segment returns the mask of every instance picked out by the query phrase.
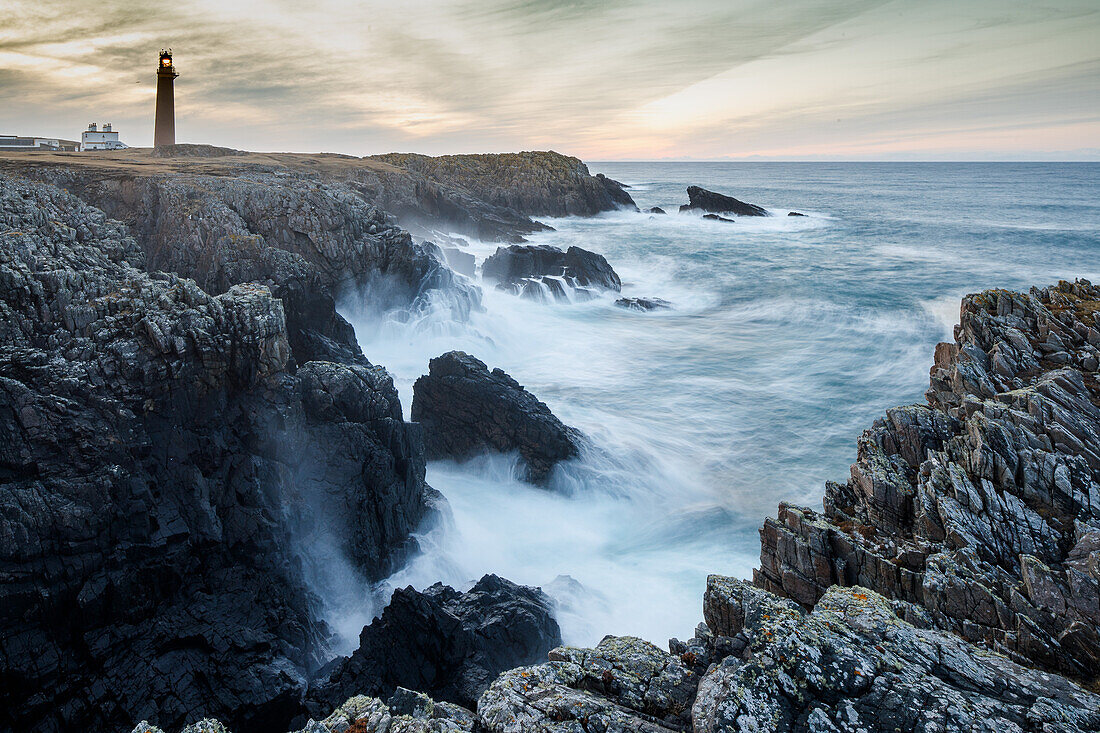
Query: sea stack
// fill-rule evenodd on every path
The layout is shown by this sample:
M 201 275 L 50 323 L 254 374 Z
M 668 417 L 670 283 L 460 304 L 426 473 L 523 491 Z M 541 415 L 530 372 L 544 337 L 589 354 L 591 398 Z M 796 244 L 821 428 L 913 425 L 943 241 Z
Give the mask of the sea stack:
M 178 74 L 173 66 L 171 49 L 161 51 L 157 73 L 157 84 L 154 139 L 154 147 L 160 147 L 175 144 L 174 113 L 174 98 L 173 83 Z

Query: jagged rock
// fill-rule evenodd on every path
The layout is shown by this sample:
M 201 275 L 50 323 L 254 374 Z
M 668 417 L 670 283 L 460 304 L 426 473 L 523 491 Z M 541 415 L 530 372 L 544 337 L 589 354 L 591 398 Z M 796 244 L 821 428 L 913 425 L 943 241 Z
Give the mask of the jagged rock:
M 689 197 L 689 203 L 680 206 L 680 211 L 702 210 L 714 214 L 722 214 L 727 213 L 739 216 L 769 216 L 768 212 L 764 208 L 744 202 L 732 197 L 710 191 L 697 186 L 691 186 L 686 189 Z
M 376 695 L 390 695 L 400 686 L 426 693 L 434 698 L 472 708 L 481 692 L 504 670 L 545 658 L 547 651 L 560 643 L 560 630 L 551 613 L 552 602 L 540 589 L 517 585 L 493 575 L 485 576 L 465 594 L 439 583 L 419 593 L 410 587 L 397 590 L 380 618 L 362 630 L 359 647 L 350 657 L 338 659 L 310 693 L 310 710 L 322 713 L 354 692 Z
M 565 425 L 552 414 L 547 406 L 499 368 L 490 371 L 483 362 L 463 352 L 453 351 L 430 360 L 429 372 L 415 381 L 411 415 L 423 427 L 426 453 L 429 459 L 446 458 L 464 460 L 486 451 L 517 452 L 523 460 L 527 479 L 535 483 L 546 482 L 555 464 L 578 455 L 581 438 L 579 431 Z
M 1000 655 L 972 646 L 954 634 L 916 628 L 897 617 L 884 597 L 860 587 L 830 589 L 808 614 L 797 605 L 740 581 L 713 576 L 708 579 L 708 618 L 718 618 L 721 633 L 742 635 L 749 640 L 740 656 L 728 656 L 709 671 L 701 681 L 692 711 L 695 732 L 767 730 L 798 732 L 860 730 L 869 733 L 928 730 L 1032 730 L 1076 732 L 1095 730 L 1100 724 L 1100 698 L 1064 679 L 1023 667 Z
M 709 220 L 730 223 L 735 223 L 735 220 L 715 214 L 705 214 L 702 218 L 705 220 Z
M 806 215 L 799 212 L 794 211 L 790 211 L 787 216 L 790 217 L 806 217 Z
M 659 215 L 663 215 L 667 213 L 666 211 L 659 207 L 652 207 L 644 210 L 644 213 Z
M 572 286 L 590 288 L 594 287 L 617 291 L 621 289 L 620 278 L 603 256 L 577 247 L 570 247 L 566 252 L 549 245 L 513 245 L 508 247 L 500 247 L 483 263 L 482 274 L 485 279 L 508 285 L 530 278 L 562 278 Z
M 0 728 L 48 732 L 122 729 L 143 718 L 169 728 L 211 713 L 239 732 L 279 729 L 297 712 L 309 670 L 320 662 L 328 639 L 307 577 L 312 540 L 328 538 L 366 578 L 381 578 L 405 552 L 426 508 L 419 429 L 403 422 L 395 386 L 384 371 L 366 364 L 305 363 L 292 375 L 290 343 L 282 305 L 263 285 L 239 284 L 214 297 L 186 278 L 136 269 L 146 256 L 124 226 L 54 187 L 0 178 L 0 626 Z
M 620 298 L 615 301 L 615 305 L 631 310 L 647 311 L 656 310 L 667 310 L 672 308 L 672 304 L 665 300 L 658 298 L 644 298 L 632 297 L 630 298 Z
M 925 406 L 895 407 L 863 434 L 848 484 L 826 484 L 823 514 L 783 504 L 777 520 L 768 519 L 761 530 L 761 563 L 755 582 L 810 607 L 832 584 L 866 586 L 896 601 L 904 618 L 948 630 L 1002 652 L 1019 662 L 1093 679 L 1100 668 L 1100 563 L 1094 560 L 1100 529 L 1100 391 L 1094 369 L 1100 340 L 1096 315 L 1100 310 L 1100 288 L 1081 280 L 1023 294 L 998 290 L 965 297 L 953 344 L 938 345 Z

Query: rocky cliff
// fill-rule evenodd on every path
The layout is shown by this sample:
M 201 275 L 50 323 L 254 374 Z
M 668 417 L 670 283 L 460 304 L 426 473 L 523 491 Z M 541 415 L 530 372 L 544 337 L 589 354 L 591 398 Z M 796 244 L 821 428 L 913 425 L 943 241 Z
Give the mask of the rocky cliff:
M 762 553 L 756 583 L 810 607 L 833 585 L 862 585 L 897 601 L 900 615 L 917 625 L 948 630 L 1025 664 L 1094 680 L 1100 672 L 1100 386 L 1096 381 L 1100 352 L 1100 288 L 1083 281 L 1023 292 L 990 291 L 965 298 L 954 343 L 937 346 L 927 404 L 895 408 L 860 437 L 857 461 L 846 484 L 828 483 L 822 513 L 787 505 L 761 529 Z
M 401 557 L 425 509 L 420 432 L 404 422 L 392 380 L 360 356 L 353 363 L 307 362 L 290 372 L 291 344 L 282 303 L 263 285 L 240 284 L 215 297 L 184 277 L 141 270 L 146 255 L 125 226 L 56 188 L 0 178 L 0 572 L 0 728 L 47 731 L 118 729 L 151 714 L 174 725 L 205 711 L 222 715 L 240 730 L 261 730 L 288 720 L 303 695 L 307 672 L 321 662 L 329 633 L 318 620 L 309 552 L 317 542 L 339 546 L 364 578 L 380 577 Z

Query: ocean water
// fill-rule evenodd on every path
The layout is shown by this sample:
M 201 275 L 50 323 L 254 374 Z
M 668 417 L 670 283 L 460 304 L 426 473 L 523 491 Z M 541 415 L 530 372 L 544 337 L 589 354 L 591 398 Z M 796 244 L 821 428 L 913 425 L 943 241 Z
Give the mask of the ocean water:
M 701 616 L 701 600 L 708 572 L 749 577 L 759 558 L 758 526 L 784 500 L 819 508 L 825 480 L 846 480 L 858 435 L 890 406 L 922 401 L 935 343 L 950 339 L 961 295 L 991 287 L 1023 288 L 1073 277 L 1100 278 L 1100 164 L 605 163 L 589 166 L 627 184 L 640 207 L 661 206 L 668 216 L 618 211 L 591 218 L 545 219 L 555 230 L 530 237 L 533 243 L 583 247 L 604 254 L 623 279 L 623 296 L 662 297 L 675 305 L 672 311 L 643 313 L 618 309 L 610 296 L 586 303 L 540 304 L 485 288 L 484 311 L 458 322 L 444 306 L 410 319 L 345 305 L 367 357 L 393 374 L 407 415 L 415 378 L 426 372 L 430 357 L 460 348 L 509 373 L 549 405 L 562 420 L 590 436 L 592 444 L 581 458 L 560 468 L 547 491 L 514 480 L 514 456 L 428 464 L 428 481 L 448 499 L 453 515 L 421 533 L 422 552 L 385 587 L 445 582 L 465 589 L 485 572 L 544 587 L 555 600 L 566 643 L 591 645 L 608 633 L 637 635 L 662 645 L 670 636 L 689 637 Z M 693 183 L 764 206 L 776 216 L 723 223 L 675 213 Z M 497 245 L 470 242 L 480 263 Z

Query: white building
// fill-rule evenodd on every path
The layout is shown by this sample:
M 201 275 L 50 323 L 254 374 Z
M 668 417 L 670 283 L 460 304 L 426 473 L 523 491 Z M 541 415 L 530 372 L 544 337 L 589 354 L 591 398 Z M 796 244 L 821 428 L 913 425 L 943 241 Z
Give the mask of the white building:
M 97 123 L 91 123 L 86 131 L 82 132 L 81 150 L 85 151 L 92 150 L 114 150 L 127 148 L 127 145 L 119 141 L 119 132 L 113 131 L 110 123 L 104 123 L 102 130 L 97 129 Z
M 30 136 L 6 135 L 0 135 L 0 151 L 76 151 L 80 149 L 80 143 L 75 141 L 53 138 L 45 138 Z

